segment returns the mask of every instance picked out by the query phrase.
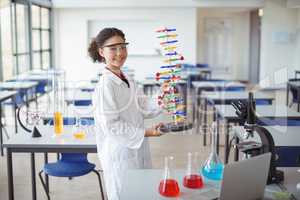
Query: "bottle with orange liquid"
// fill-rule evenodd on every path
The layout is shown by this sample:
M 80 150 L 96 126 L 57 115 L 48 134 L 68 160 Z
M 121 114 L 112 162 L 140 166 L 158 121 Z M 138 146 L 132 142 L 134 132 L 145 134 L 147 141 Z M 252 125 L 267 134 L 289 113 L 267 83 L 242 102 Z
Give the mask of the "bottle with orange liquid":
M 179 186 L 177 180 L 172 177 L 172 163 L 174 159 L 174 157 L 170 156 L 166 157 L 165 158 L 164 179 L 160 181 L 159 188 L 159 192 L 162 196 L 169 197 L 177 197 L 180 195 L 180 191 Z
M 194 189 L 198 189 L 203 187 L 203 180 L 201 176 L 197 171 L 198 167 L 199 167 L 198 162 L 198 152 L 195 152 L 194 155 L 190 152 L 188 154 L 188 158 L 187 169 L 186 174 L 183 180 L 183 185 L 188 188 Z
M 58 135 L 62 133 L 63 131 L 63 117 L 61 112 L 57 111 L 55 112 L 54 113 L 54 131 L 56 135 Z
M 54 131 L 56 136 L 60 135 L 63 131 L 63 118 L 64 102 L 65 78 L 65 74 L 64 70 L 56 70 L 56 72 L 51 75 L 53 75 L 52 82 L 53 92 L 54 114 L 53 118 L 54 124 Z

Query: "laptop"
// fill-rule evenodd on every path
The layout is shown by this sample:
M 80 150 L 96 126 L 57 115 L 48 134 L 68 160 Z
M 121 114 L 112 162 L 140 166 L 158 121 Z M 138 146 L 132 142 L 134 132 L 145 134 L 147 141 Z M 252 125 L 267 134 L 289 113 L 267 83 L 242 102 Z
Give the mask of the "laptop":
M 271 157 L 271 153 L 267 153 L 237 162 L 232 163 L 225 166 L 223 176 L 223 180 L 221 185 L 220 198 L 214 198 L 212 199 L 227 200 L 253 200 L 264 199 L 264 193 L 268 175 L 269 171 Z

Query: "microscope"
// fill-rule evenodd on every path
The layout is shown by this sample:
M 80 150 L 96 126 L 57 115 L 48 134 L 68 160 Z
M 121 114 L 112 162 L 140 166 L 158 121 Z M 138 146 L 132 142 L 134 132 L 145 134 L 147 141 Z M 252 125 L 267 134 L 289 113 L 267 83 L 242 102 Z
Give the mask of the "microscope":
M 270 168 L 268 177 L 267 184 L 278 183 L 284 181 L 284 173 L 276 169 L 276 162 L 275 164 L 276 159 L 275 146 L 273 138 L 269 131 L 265 128 L 256 124 L 257 118 L 255 111 L 256 111 L 256 106 L 255 101 L 253 97 L 253 93 L 249 92 L 248 100 L 232 102 L 232 106 L 235 108 L 237 116 L 241 119 L 241 123 L 245 125 L 244 126 L 246 139 L 253 138 L 254 134 L 258 134 L 259 138 L 260 138 L 260 142 L 250 141 L 244 141 L 240 143 L 236 144 L 237 151 L 243 152 L 247 157 L 251 157 L 270 152 L 271 154 Z

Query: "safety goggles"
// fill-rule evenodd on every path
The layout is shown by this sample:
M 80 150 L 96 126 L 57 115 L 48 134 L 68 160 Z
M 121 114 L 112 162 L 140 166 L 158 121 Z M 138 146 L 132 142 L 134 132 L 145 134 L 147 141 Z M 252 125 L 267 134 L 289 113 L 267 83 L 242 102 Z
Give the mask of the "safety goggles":
M 126 51 L 128 47 L 126 47 L 130 44 L 128 43 L 117 43 L 113 44 L 109 44 L 101 47 L 103 48 L 107 48 L 110 53 L 114 53 Z

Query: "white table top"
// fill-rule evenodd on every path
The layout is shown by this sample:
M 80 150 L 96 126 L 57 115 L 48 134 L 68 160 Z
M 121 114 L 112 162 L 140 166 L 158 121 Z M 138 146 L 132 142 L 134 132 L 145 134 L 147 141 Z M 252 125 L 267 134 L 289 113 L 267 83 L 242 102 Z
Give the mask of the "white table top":
M 90 81 L 92 82 L 90 83 L 98 83 L 99 81 L 100 80 L 96 78 L 92 78 Z
M 214 91 L 210 92 L 208 91 L 204 91 L 201 95 L 202 98 L 206 98 L 209 100 L 239 100 L 248 99 L 249 92 L 247 91 Z M 253 93 L 255 99 L 274 99 L 274 94 L 271 92 L 257 92 Z
M 64 126 L 64 130 L 62 134 L 55 137 L 54 130 L 54 126 L 39 126 L 38 129 L 43 137 L 33 138 L 31 137 L 31 133 L 26 132 L 20 128 L 17 134 L 12 134 L 9 140 L 3 142 L 3 147 L 26 148 L 82 148 L 89 148 L 93 147 L 96 148 L 96 140 L 94 130 L 94 126 L 85 126 L 86 134 L 86 138 L 82 139 L 77 139 L 72 135 L 78 131 L 78 128 L 75 126 Z
M 289 84 L 293 86 L 298 87 L 300 86 L 300 81 L 290 81 Z
M 0 82 L 0 88 L 3 89 L 15 90 L 22 89 L 27 89 L 32 88 L 38 85 L 38 82 L 34 81 L 23 81 L 21 82 Z
M 94 90 L 95 88 L 95 84 L 90 83 L 89 85 L 78 86 L 70 85 L 69 85 L 66 87 L 67 91 L 72 92 L 70 91 L 77 92 L 84 90 Z
M 93 92 L 85 91 L 83 91 L 79 89 L 73 89 L 75 90 L 70 89 L 72 90 L 66 90 L 65 95 L 65 101 L 70 101 L 68 102 L 72 101 L 87 100 L 92 100 Z
M 259 117 L 272 117 L 283 118 L 287 117 L 292 118 L 300 118 L 300 113 L 296 111 L 293 110 L 285 105 L 257 105 L 256 108 L 256 115 Z M 232 105 L 215 105 L 216 111 L 224 118 L 237 118 L 236 111 Z
M 275 146 L 300 146 L 300 140 L 296 138 L 300 138 L 300 126 L 262 126 L 265 128 L 271 133 L 274 140 Z M 244 141 L 248 141 L 248 140 L 252 141 L 261 142 L 259 137 L 258 134 L 254 134 L 254 137 L 249 137 L 251 138 L 246 139 L 246 134 L 245 130 L 243 126 L 235 126 L 233 129 L 232 133 L 236 135 L 241 139 Z
M 284 83 L 277 84 L 262 86 L 261 85 L 260 90 L 266 90 L 264 91 L 273 90 L 285 90 L 287 89 L 287 85 L 286 82 Z
M 0 101 L 3 100 L 4 100 L 18 93 L 15 91 L 0 91 Z
M 22 74 L 15 76 L 11 79 L 16 80 L 20 80 L 18 81 L 27 80 L 42 81 L 44 80 L 49 81 L 53 80 L 52 79 L 52 76 L 49 74 Z
M 210 88 L 223 87 L 221 88 L 232 87 L 246 87 L 245 84 L 235 81 L 227 81 L 225 82 L 221 81 L 192 81 L 193 88 L 194 87 L 198 89 L 210 87 Z
M 42 69 L 44 70 L 39 69 L 36 69 L 29 71 L 24 74 L 40 75 L 46 75 L 44 74 L 51 75 L 59 75 L 63 73 L 64 71 L 60 69 L 48 69 L 46 70 Z
M 121 192 L 120 199 L 125 200 L 139 199 L 148 200 L 165 200 L 169 199 L 186 200 L 210 200 L 215 197 L 215 193 L 219 193 L 220 187 L 220 182 L 216 181 L 204 180 L 204 188 L 200 189 L 189 189 L 184 187 L 182 183 L 185 172 L 185 170 L 173 170 L 173 174 L 178 182 L 181 192 L 180 197 L 176 198 L 166 198 L 160 195 L 158 191 L 159 183 L 163 176 L 163 170 L 157 169 L 139 169 L 137 170 L 128 170 L 124 178 L 125 181 L 123 189 Z M 272 197 L 272 192 L 277 191 L 281 191 L 277 185 L 271 185 L 266 187 L 265 197 Z

